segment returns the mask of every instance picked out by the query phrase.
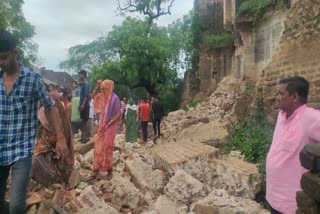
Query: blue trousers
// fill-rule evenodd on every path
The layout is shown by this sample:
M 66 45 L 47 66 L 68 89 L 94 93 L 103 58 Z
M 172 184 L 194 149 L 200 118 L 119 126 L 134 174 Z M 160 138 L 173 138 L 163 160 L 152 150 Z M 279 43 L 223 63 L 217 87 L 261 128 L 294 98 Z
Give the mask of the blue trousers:
M 0 214 L 26 214 L 27 212 L 26 200 L 27 196 L 27 189 L 29 181 L 30 173 L 32 162 L 32 157 L 28 157 L 20 160 L 16 162 L 9 166 L 0 166 Z M 9 175 L 10 169 L 11 171 L 12 182 L 10 189 L 10 205 L 5 201 L 5 197 L 7 184 L 7 180 Z

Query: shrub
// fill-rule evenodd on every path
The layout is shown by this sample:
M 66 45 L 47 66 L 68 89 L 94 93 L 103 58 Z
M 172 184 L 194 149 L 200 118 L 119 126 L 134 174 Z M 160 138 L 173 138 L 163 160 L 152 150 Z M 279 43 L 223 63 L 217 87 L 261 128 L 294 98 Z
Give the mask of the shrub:
M 234 40 L 232 35 L 228 33 L 224 33 L 220 34 L 213 34 L 205 36 L 204 40 L 204 44 L 206 47 L 213 48 L 232 48 L 234 45 Z
M 289 8 L 290 6 L 290 1 L 288 0 L 247 0 L 241 4 L 236 14 L 236 20 L 235 18 L 236 23 L 240 23 L 240 18 L 244 16 L 251 17 L 252 19 L 253 25 L 260 18 L 261 18 L 268 9 L 273 8 L 277 6 L 282 7 L 286 6 L 285 7 Z
M 270 123 L 262 112 L 258 112 L 251 116 L 247 116 L 242 123 L 238 124 L 231 123 L 230 131 L 232 137 L 231 142 L 223 145 L 220 151 L 224 154 L 231 153 L 229 152 L 233 150 L 237 150 L 241 152 L 245 157 L 246 161 L 259 164 L 259 171 L 262 176 L 261 190 L 265 192 L 265 166 L 266 156 L 269 150 L 272 140 L 272 136 L 274 128 L 273 124 Z
M 242 3 L 239 8 L 236 15 L 236 22 L 239 22 L 240 18 L 240 17 L 245 16 L 251 17 L 254 23 L 258 18 L 262 17 L 266 10 L 272 6 L 272 1 L 270 0 L 249 0 Z

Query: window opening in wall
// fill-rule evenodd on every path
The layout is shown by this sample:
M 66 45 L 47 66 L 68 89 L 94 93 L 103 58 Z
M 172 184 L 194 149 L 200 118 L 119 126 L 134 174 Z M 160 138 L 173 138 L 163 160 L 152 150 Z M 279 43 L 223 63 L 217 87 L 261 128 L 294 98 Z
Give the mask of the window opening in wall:
M 214 63 L 212 70 L 212 79 L 217 79 L 217 73 L 218 75 L 217 68 L 217 67 Z
M 258 32 L 256 36 L 255 47 L 255 62 L 259 62 L 264 60 L 265 56 L 265 49 L 264 45 L 265 47 L 264 41 L 265 43 L 265 33 L 263 30 L 262 32 Z

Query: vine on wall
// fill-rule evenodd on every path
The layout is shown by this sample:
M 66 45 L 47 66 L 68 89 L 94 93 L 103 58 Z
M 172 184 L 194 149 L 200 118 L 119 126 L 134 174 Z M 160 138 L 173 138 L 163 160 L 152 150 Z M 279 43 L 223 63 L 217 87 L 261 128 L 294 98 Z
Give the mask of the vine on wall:
M 192 22 L 191 27 L 193 38 L 192 44 L 193 48 L 192 55 L 192 68 L 191 79 L 196 81 L 192 83 L 191 88 L 195 91 L 199 91 L 200 83 L 198 71 L 199 70 L 200 54 L 201 36 L 202 28 L 202 24 L 199 12 L 199 0 L 194 0 L 194 8 L 192 16 Z

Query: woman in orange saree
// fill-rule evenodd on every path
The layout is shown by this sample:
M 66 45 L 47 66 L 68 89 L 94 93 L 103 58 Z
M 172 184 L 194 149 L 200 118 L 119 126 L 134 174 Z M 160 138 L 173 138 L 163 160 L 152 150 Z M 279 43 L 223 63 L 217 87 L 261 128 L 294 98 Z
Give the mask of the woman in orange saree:
M 113 155 L 114 143 L 117 128 L 121 117 L 120 104 L 120 100 L 118 96 L 113 92 L 114 84 L 112 80 L 104 80 L 101 84 L 100 88 L 102 93 L 104 96 L 104 100 L 102 105 L 101 114 L 98 133 L 94 148 L 93 172 L 88 178 L 88 180 L 101 179 L 99 172 L 108 172 L 108 176 L 107 179 L 111 179 L 112 177 Z
M 69 188 L 69 179 L 73 170 L 74 162 L 73 139 L 71 130 L 70 121 L 67 116 L 66 112 L 60 100 L 59 94 L 56 92 L 50 92 L 50 96 L 59 112 L 59 122 L 62 127 L 63 135 L 65 136 L 68 150 L 68 155 L 59 157 L 59 158 L 55 156 L 55 151 L 57 139 L 56 137 L 57 135 L 53 125 L 48 122 L 47 116 L 45 111 L 43 107 L 39 108 L 38 115 L 39 124 L 37 138 L 37 143 L 35 146 L 35 151 L 33 157 L 32 167 L 31 174 L 34 179 L 38 182 L 45 185 L 49 185 L 53 183 L 64 183 L 66 188 Z

